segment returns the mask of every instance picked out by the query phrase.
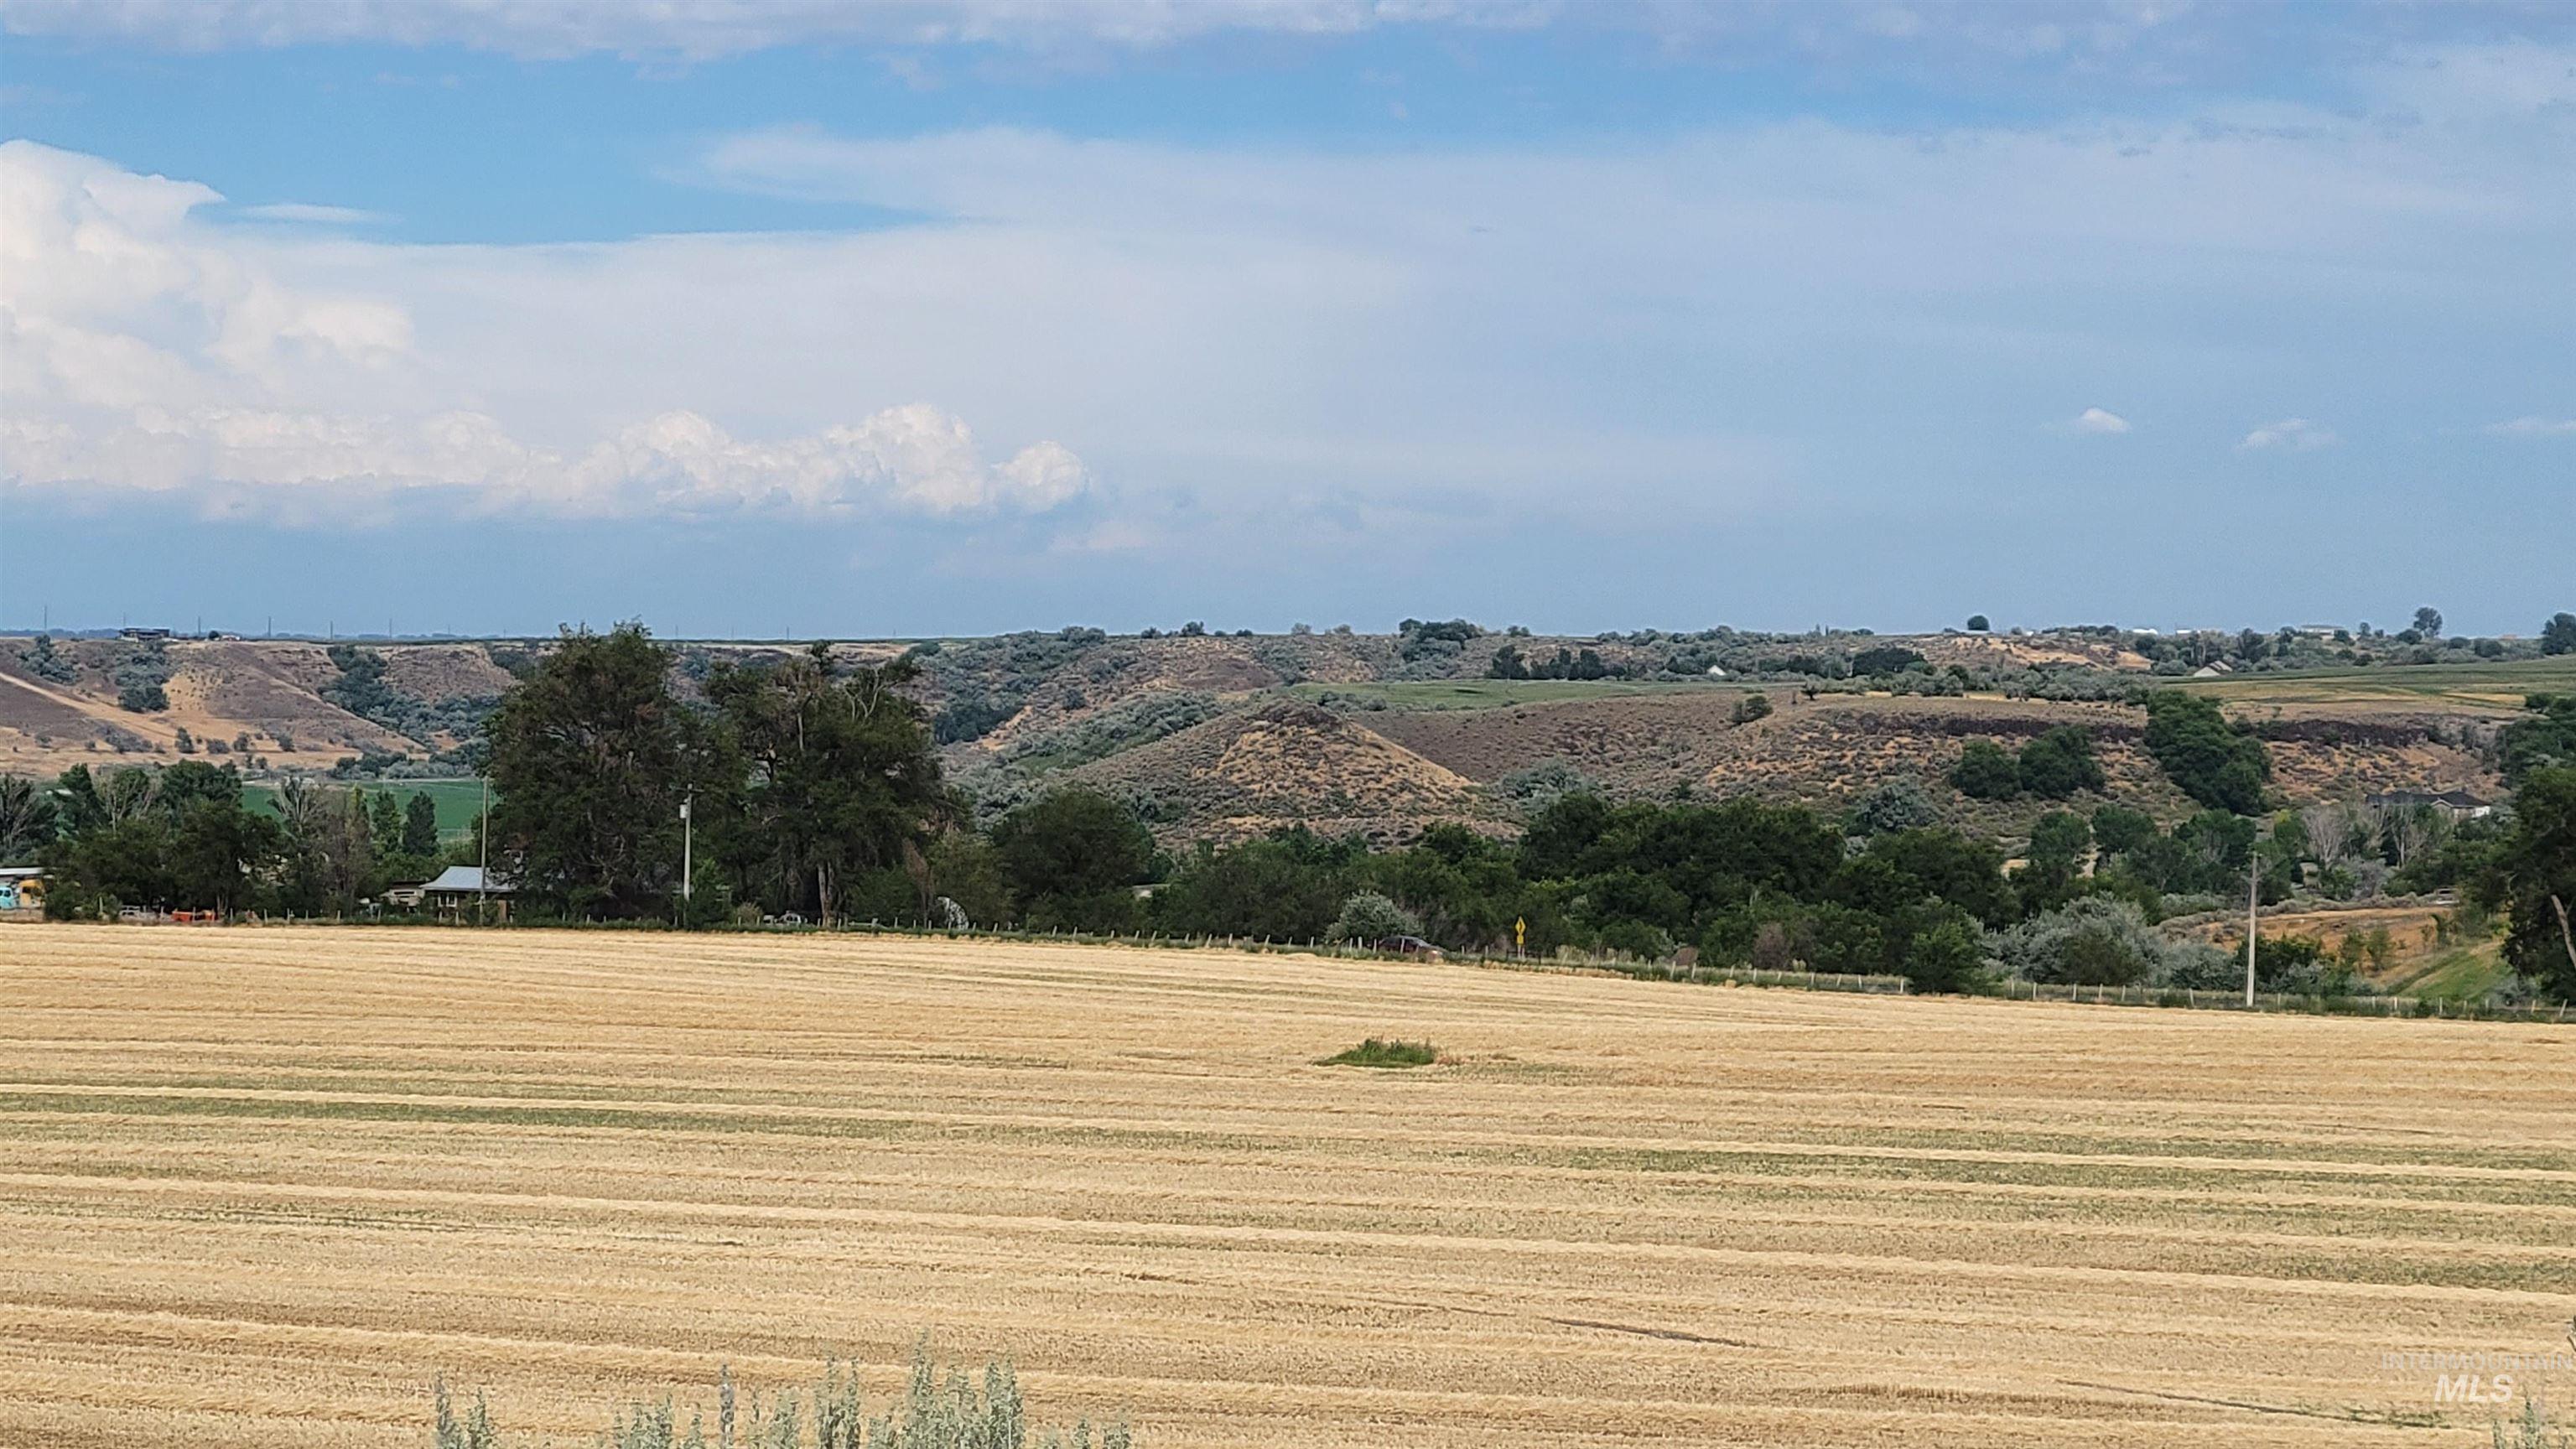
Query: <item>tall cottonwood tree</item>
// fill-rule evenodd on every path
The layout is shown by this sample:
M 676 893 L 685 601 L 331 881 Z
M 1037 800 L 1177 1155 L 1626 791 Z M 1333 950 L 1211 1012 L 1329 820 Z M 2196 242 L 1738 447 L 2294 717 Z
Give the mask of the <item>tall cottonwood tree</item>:
M 681 869 L 680 805 L 708 772 L 710 749 L 702 723 L 671 690 L 671 652 L 653 641 L 642 624 L 630 621 L 602 634 L 571 627 L 498 706 L 488 727 L 489 777 L 496 796 L 490 825 L 495 871 L 513 875 L 520 892 L 573 914 L 631 918 L 658 913 L 676 893 Z
M 707 694 L 719 714 L 725 748 L 741 772 L 735 858 L 761 892 L 791 907 L 809 908 L 826 924 L 844 908 L 853 881 L 866 873 L 903 868 L 926 880 L 925 849 L 954 811 L 933 751 L 930 726 L 920 705 L 902 690 L 918 676 L 909 658 L 874 666 L 844 666 L 819 642 L 801 657 L 753 667 L 720 666 L 707 678 Z

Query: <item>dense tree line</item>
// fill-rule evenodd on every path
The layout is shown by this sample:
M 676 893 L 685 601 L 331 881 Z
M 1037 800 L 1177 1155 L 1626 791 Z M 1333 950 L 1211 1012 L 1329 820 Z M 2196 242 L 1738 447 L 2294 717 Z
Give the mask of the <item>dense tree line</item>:
M 456 858 L 489 857 L 516 888 L 523 917 L 656 919 L 708 925 L 741 916 L 1304 939 L 1417 933 L 1454 950 L 1550 953 L 1567 946 L 1661 959 L 1687 947 L 1704 962 L 1906 976 L 1923 989 L 1960 990 L 1998 972 L 2043 981 L 2227 985 L 2236 970 L 2209 948 L 2167 941 L 2151 928 L 2166 912 L 2238 901 L 2259 855 L 2267 898 L 2369 869 L 2414 889 L 2457 887 L 2509 922 L 2506 957 L 2529 983 L 2576 994 L 2576 699 L 2537 695 L 2499 743 L 2519 796 L 2507 823 L 2320 807 L 2265 816 L 2263 747 L 2202 698 L 2166 693 L 2149 701 L 2146 748 L 2204 810 L 2170 827 L 2117 803 L 2041 815 L 2013 868 L 1998 843 L 1947 827 L 1917 786 L 1891 783 L 1839 814 L 1766 801 L 1612 801 L 1577 777 L 1532 794 L 1517 841 L 1444 824 L 1391 851 L 1298 829 L 1167 855 L 1128 801 L 1078 788 L 1032 796 L 978 829 L 972 804 L 940 771 L 932 722 L 917 699 L 918 656 L 851 666 L 821 645 L 787 659 L 686 671 L 637 624 L 598 634 L 575 630 L 524 669 L 483 730 L 494 809 Z M 186 760 L 164 768 L 69 772 L 51 789 L 0 781 L 0 851 L 51 867 L 54 910 L 84 915 L 115 904 L 325 914 L 435 872 L 439 845 L 431 801 L 289 780 L 272 812 L 251 806 L 235 769 Z M 2013 751 L 1970 745 L 1958 783 L 1972 792 L 2066 799 L 2104 786 L 2087 734 L 2057 728 Z M 2267 942 L 2256 966 L 2275 989 L 2332 990 L 2353 965 L 2295 941 Z
M 47 789 L 19 776 L 0 779 L 0 859 L 40 861 L 49 873 L 48 909 L 59 916 L 90 916 L 128 907 L 319 916 L 351 911 L 392 884 L 425 880 L 443 865 L 434 803 L 422 792 L 402 802 L 393 790 L 340 789 L 292 777 L 279 788 L 273 811 L 251 802 L 236 766 L 186 760 L 164 767 L 72 768 Z

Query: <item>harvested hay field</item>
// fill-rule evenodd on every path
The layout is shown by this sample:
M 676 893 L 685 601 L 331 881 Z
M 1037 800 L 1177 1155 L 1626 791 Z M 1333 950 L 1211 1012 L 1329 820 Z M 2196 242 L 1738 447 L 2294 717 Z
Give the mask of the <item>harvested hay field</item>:
M 708 1384 L 724 1359 L 750 1387 L 804 1379 L 827 1354 L 859 1355 L 880 1398 L 922 1329 L 950 1356 L 1014 1355 L 1039 1415 L 1126 1413 L 1146 1446 L 2332 1446 L 2485 1444 L 2485 1407 L 2434 1403 L 2434 1371 L 2384 1367 L 2386 1352 L 2564 1352 L 2576 1281 L 2576 1031 L 2524 1025 L 2272 1017 L 1773 992 L 1289 956 L 855 938 L 25 926 L 0 932 L 0 1444 L 422 1445 L 430 1376 L 487 1386 L 506 1425 L 587 1444 L 617 1394 Z M 1405 1072 L 1317 1064 L 1370 1035 L 1434 1040 L 1440 1061 Z

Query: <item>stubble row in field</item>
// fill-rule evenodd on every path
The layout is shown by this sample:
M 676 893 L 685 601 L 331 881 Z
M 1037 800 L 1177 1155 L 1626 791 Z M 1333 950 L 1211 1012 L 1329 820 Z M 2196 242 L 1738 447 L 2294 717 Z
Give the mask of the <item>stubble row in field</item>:
M 2576 1031 L 2524 1025 L 2265 1017 L 1737 990 L 1282 956 L 887 940 L 504 932 L 22 927 L 0 944 L 0 1443 L 417 1445 L 431 1375 L 487 1385 L 504 1422 L 582 1443 L 621 1393 L 709 1383 L 723 1361 L 751 1388 L 792 1383 L 829 1355 L 858 1355 L 884 1390 L 922 1330 L 955 1356 L 1012 1355 L 1046 1418 L 1125 1413 L 1148 1445 L 2357 1445 L 2485 1442 L 2485 1409 L 2435 1403 L 2432 1369 L 2388 1366 L 2389 1353 L 2558 1350 L 2576 1301 Z M 1366 1035 L 1433 1039 L 1444 1063 L 1396 1073 L 1315 1065 Z

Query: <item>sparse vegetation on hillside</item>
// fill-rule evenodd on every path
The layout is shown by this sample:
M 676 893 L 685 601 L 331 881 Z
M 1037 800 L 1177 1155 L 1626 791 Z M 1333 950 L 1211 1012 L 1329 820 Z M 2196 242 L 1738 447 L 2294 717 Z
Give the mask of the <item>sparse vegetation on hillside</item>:
M 1026 708 L 1041 687 L 1100 649 L 1109 637 L 1097 628 L 1070 627 L 1054 632 L 1022 632 L 981 639 L 935 641 L 914 647 L 908 657 L 941 702 L 931 722 L 935 740 L 944 745 L 982 739 Z
M 500 700 L 498 695 L 464 695 L 432 702 L 403 691 L 387 677 L 387 663 L 381 651 L 352 645 L 332 645 L 326 653 L 340 676 L 318 691 L 323 699 L 426 748 L 436 748 L 442 740 L 471 741 L 481 738 L 487 719 Z
M 78 668 L 57 649 L 50 635 L 39 632 L 21 652 L 21 661 L 31 674 L 40 679 L 54 683 L 71 683 L 78 678 Z
M 161 639 L 135 641 L 114 667 L 114 681 L 118 690 L 117 705 L 128 712 L 147 713 L 166 711 L 170 706 L 165 686 L 173 674 L 166 645 Z

